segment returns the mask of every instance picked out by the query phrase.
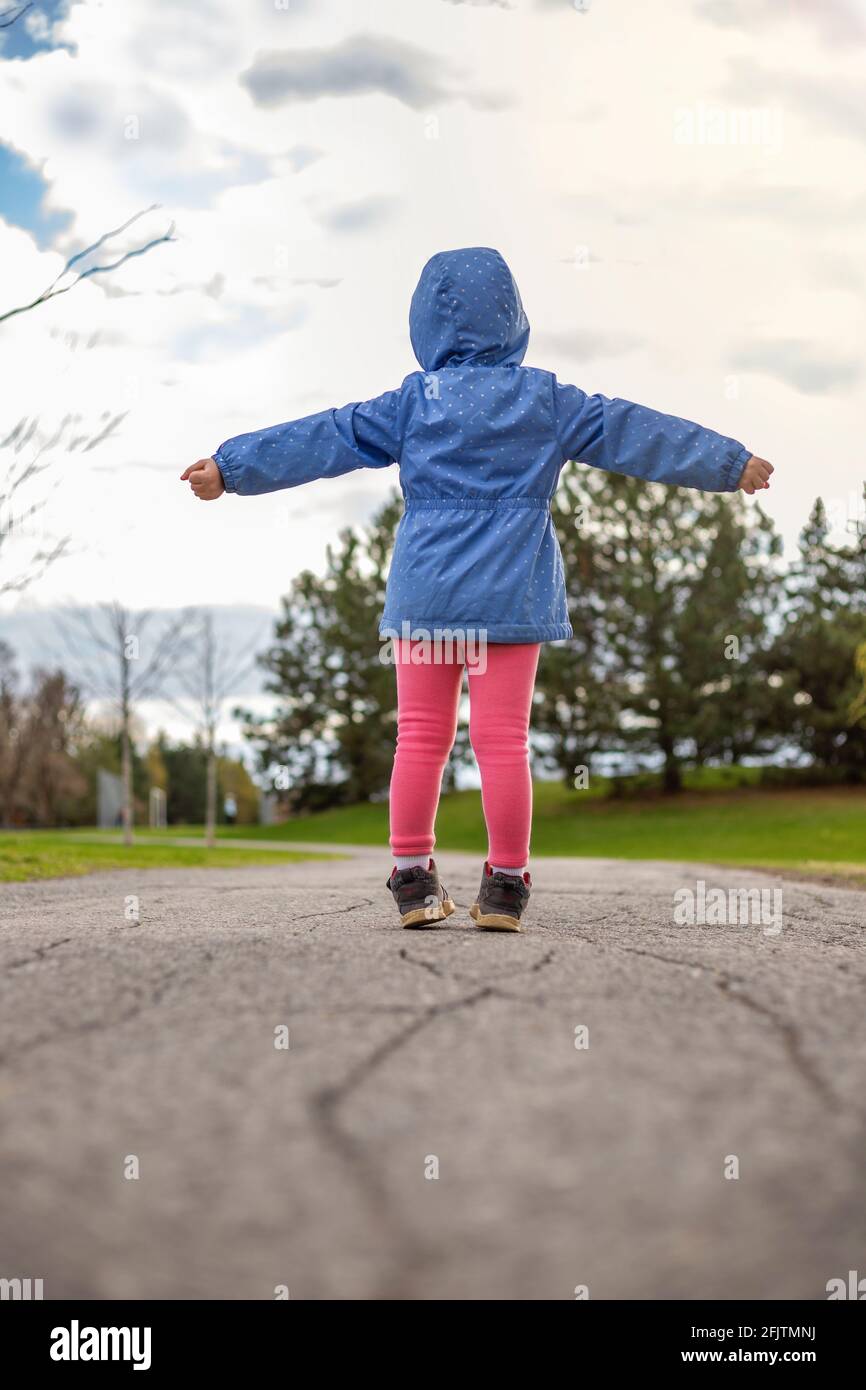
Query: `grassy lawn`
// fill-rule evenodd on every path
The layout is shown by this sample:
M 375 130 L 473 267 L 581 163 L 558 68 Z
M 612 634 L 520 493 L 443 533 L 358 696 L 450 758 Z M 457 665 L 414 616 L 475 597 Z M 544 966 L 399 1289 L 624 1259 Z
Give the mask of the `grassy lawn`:
M 74 831 L 0 833 L 0 882 L 21 881 L 59 877 L 78 876 L 102 870 L 130 868 L 183 867 L 233 867 L 239 864 L 270 864 L 331 856 L 288 851 L 282 854 L 262 850 L 219 847 L 212 850 L 180 846 L 140 843 L 128 848 L 107 838 L 102 843 L 94 834 L 93 842 L 77 838 Z
M 603 779 L 595 779 L 591 790 L 577 792 L 554 782 L 536 783 L 533 854 L 611 858 L 698 861 L 800 872 L 813 877 L 837 876 L 866 886 L 866 788 L 762 788 L 754 785 L 758 773 L 746 768 L 708 771 L 691 778 L 685 793 L 670 798 L 646 790 L 619 798 L 609 797 Z M 248 850 L 226 844 L 214 849 L 157 843 L 201 836 L 201 826 L 177 826 L 161 831 L 136 830 L 136 846 L 124 850 L 117 833 L 92 830 L 31 832 L 0 836 L 0 880 L 69 875 L 122 867 L 205 866 L 274 863 L 274 852 L 251 845 Z M 388 804 L 367 803 L 299 818 L 278 826 L 219 827 L 220 840 L 266 841 L 285 850 L 287 858 L 302 859 L 317 856 L 290 851 L 294 841 L 387 846 Z M 464 850 L 483 856 L 487 846 L 478 791 L 465 791 L 443 796 L 437 826 L 437 842 L 441 849 Z
M 669 797 L 648 794 L 619 800 L 546 782 L 535 784 L 534 855 L 592 856 L 631 859 L 689 860 L 860 876 L 866 881 L 866 788 L 763 789 L 746 785 L 729 789 L 712 783 Z M 387 840 L 387 805 L 370 803 L 299 818 L 275 827 L 240 827 L 220 833 L 285 841 L 302 840 L 330 843 L 384 844 Z M 437 825 L 437 841 L 440 848 L 483 853 L 487 850 L 478 791 L 465 791 L 443 797 Z

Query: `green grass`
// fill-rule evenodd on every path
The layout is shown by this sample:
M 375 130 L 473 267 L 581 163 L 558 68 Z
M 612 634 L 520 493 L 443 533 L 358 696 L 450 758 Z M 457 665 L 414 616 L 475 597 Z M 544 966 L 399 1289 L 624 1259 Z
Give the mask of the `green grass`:
M 602 795 L 599 790 L 576 792 L 552 782 L 536 783 L 532 854 L 695 861 L 859 875 L 866 881 L 866 788 L 763 789 L 747 785 L 726 789 L 723 779 L 709 779 L 673 798 L 649 794 L 618 799 Z M 387 805 L 368 803 L 300 818 L 274 827 L 237 827 L 227 834 L 260 838 L 331 843 L 383 844 L 387 842 Z M 437 823 L 437 843 L 440 848 L 485 853 L 486 843 L 478 791 L 464 791 L 443 797 Z
M 667 798 L 631 782 L 624 797 L 609 797 L 604 779 L 594 779 L 590 790 L 578 792 L 552 782 L 536 783 L 532 854 L 610 858 L 695 861 L 776 869 L 818 877 L 837 876 L 866 886 L 866 788 L 763 788 L 756 785 L 756 769 L 710 769 L 690 776 L 686 792 Z M 136 830 L 137 845 L 124 850 L 115 832 L 84 831 L 38 832 L 0 836 L 0 880 L 78 874 L 106 868 L 223 865 L 274 863 L 274 852 L 223 845 L 212 850 L 156 842 L 202 836 L 201 826 L 177 826 L 161 831 Z M 260 840 L 289 848 L 294 843 L 387 845 L 388 804 L 367 803 L 298 818 L 278 826 L 219 827 L 219 840 Z M 465 850 L 483 857 L 487 847 L 478 791 L 463 791 L 443 797 L 437 824 L 437 845 L 443 850 Z M 286 857 L 308 858 L 307 852 Z
M 131 868 L 192 867 L 233 867 L 239 864 L 273 864 L 328 856 L 322 856 L 288 850 L 282 854 L 264 850 L 218 847 L 211 850 L 182 846 L 140 843 L 127 848 L 113 840 L 101 842 L 95 832 L 79 839 L 77 832 L 61 831 L 0 833 L 0 882 L 23 881 L 59 877 L 79 876 L 98 871 Z

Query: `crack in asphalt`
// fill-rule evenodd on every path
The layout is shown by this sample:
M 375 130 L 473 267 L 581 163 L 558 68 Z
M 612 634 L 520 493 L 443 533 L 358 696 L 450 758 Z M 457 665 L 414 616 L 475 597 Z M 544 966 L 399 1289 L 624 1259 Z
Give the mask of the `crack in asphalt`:
M 44 960 L 49 952 L 71 941 L 73 937 L 65 937 L 41 947 L 35 947 L 32 955 L 8 962 L 3 968 L 7 970 L 14 970 Z
M 67 1043 L 69 1039 L 105 1031 L 121 1026 L 162 1003 L 171 983 L 181 974 L 190 975 L 179 965 L 168 971 L 147 991 L 140 991 L 135 1000 L 120 1013 L 108 1018 L 87 1019 L 67 1028 L 60 1028 L 52 1033 L 45 1033 L 24 1041 L 20 1047 L 0 1053 L 0 1067 L 5 1067 L 25 1053 L 29 1055 L 50 1043 Z M 213 964 L 215 953 L 205 949 L 193 964 L 197 976 L 202 960 Z
M 352 903 L 347 906 L 331 909 L 321 909 L 317 912 L 305 914 L 287 919 L 287 925 L 292 925 L 297 922 L 344 914 L 365 906 L 370 907 L 374 906 L 372 899 L 363 899 L 362 901 Z
M 349 1171 L 369 1209 L 378 1229 L 386 1232 L 395 1252 L 392 1269 L 384 1277 L 377 1298 L 407 1297 L 407 1270 L 415 1276 L 438 1258 L 428 1241 L 421 1238 L 397 1207 L 372 1159 L 367 1143 L 355 1137 L 341 1118 L 342 1107 L 385 1063 L 440 1018 L 465 1010 L 471 1010 L 484 1000 L 498 998 L 515 1002 L 542 1003 L 541 999 L 530 999 L 506 992 L 494 981 L 476 981 L 476 989 L 455 998 L 437 1001 L 429 1005 L 406 1006 L 414 1009 L 418 1015 L 378 1045 L 353 1067 L 339 1083 L 318 1090 L 309 1100 L 310 1111 L 323 1143 Z M 428 972 L 438 979 L 459 981 L 460 977 L 402 947 L 397 954 L 405 963 Z M 507 979 L 536 974 L 553 961 L 555 953 L 551 948 L 540 958 L 496 978 Z
M 407 948 L 401 948 L 398 952 L 399 957 L 407 963 L 427 970 L 438 978 L 458 982 L 481 983 L 477 976 L 470 975 L 465 972 L 453 970 L 447 971 L 430 961 L 419 958 L 410 954 Z M 544 956 L 534 962 L 488 976 L 487 983 L 495 986 L 496 981 L 513 979 L 525 974 L 536 973 L 552 962 L 556 951 L 552 947 Z
M 802 1034 L 797 1025 L 757 999 L 742 987 L 736 979 L 725 979 L 718 981 L 718 988 L 770 1023 L 779 1036 L 790 1063 L 803 1082 L 812 1088 L 828 1108 L 836 1110 L 841 1108 L 840 1102 L 824 1078 L 804 1051 Z
M 448 979 L 449 975 L 431 962 L 419 959 L 411 956 L 406 948 L 401 948 L 398 952 L 398 957 L 406 962 L 427 970 L 439 979 Z
M 321 1118 L 334 1111 L 341 1101 L 391 1054 L 442 1014 L 471 1005 L 484 998 L 494 997 L 540 1006 L 547 1002 L 545 997 L 514 994 L 500 988 L 500 983 L 537 973 L 553 962 L 555 951 L 551 948 L 538 960 L 499 973 L 485 981 L 460 970 L 445 970 L 435 962 L 414 955 L 404 946 L 397 953 L 405 963 L 424 970 L 444 982 L 477 984 L 477 990 L 461 999 L 424 1006 L 410 1004 L 373 1006 L 352 1012 L 419 1013 L 404 1029 L 358 1064 L 339 1087 L 319 1093 L 318 1107 Z M 703 961 L 690 960 L 615 941 L 600 942 L 597 937 L 572 927 L 568 933 L 593 947 L 604 946 L 617 951 L 710 976 L 718 989 L 768 1023 L 777 1035 L 790 1064 L 806 1086 L 829 1108 L 839 1108 L 837 1097 L 805 1051 L 802 1034 L 797 1025 L 747 991 L 741 978 Z M 161 1003 L 172 983 L 181 972 L 181 966 L 174 967 L 153 988 L 112 1019 L 88 1019 L 63 1033 L 64 1039 L 121 1026 Z M 11 971 L 46 960 L 49 953 L 74 940 L 68 936 L 38 947 L 28 956 L 8 962 L 5 969 Z M 347 914 L 374 904 L 367 898 L 339 907 L 323 909 L 288 919 L 289 924 Z M 58 1034 L 45 1034 L 29 1041 L 24 1048 L 0 1054 L 0 1065 L 6 1065 L 23 1050 L 32 1051 L 58 1039 Z M 205 951 L 195 962 L 196 970 L 201 960 L 213 961 L 213 952 Z M 598 924 L 617 919 L 617 914 L 610 914 Z
M 427 1005 L 405 1006 L 419 1014 L 400 1030 L 384 1040 L 354 1066 L 339 1083 L 321 1089 L 312 1095 L 308 1104 L 323 1143 L 348 1169 L 373 1216 L 378 1230 L 386 1230 L 395 1250 L 394 1267 L 383 1279 L 377 1298 L 407 1297 L 407 1270 L 415 1276 L 438 1259 L 429 1242 L 421 1238 L 397 1209 L 393 1197 L 371 1159 L 368 1145 L 354 1136 L 340 1119 L 341 1107 L 380 1067 L 438 1019 L 457 1012 L 471 1009 L 484 1000 L 494 998 L 536 1004 L 545 1002 L 540 998 L 528 998 L 506 992 L 495 983 L 478 981 L 476 990 L 456 998 Z M 403 946 L 397 954 L 406 963 L 429 972 L 440 980 L 459 979 L 432 962 L 414 956 Z M 544 956 L 497 979 L 536 974 L 553 961 L 555 953 L 551 948 Z
M 440 1017 L 473 1007 L 495 993 L 491 987 L 483 986 L 470 994 L 424 1007 L 421 1015 L 387 1038 L 350 1069 L 341 1082 L 321 1089 L 310 1096 L 309 1105 L 311 1116 L 326 1149 L 330 1150 L 347 1169 L 368 1206 L 378 1231 L 385 1233 L 394 1250 L 393 1268 L 381 1277 L 376 1299 L 407 1298 L 407 1269 L 414 1275 L 429 1268 L 436 1258 L 430 1242 L 420 1236 L 398 1211 L 394 1200 L 372 1160 L 368 1146 L 353 1135 L 340 1118 L 340 1108 L 382 1065 Z
M 718 967 L 702 962 L 673 957 L 643 948 L 628 946 L 618 942 L 605 942 L 611 949 L 651 959 L 661 963 L 710 975 L 718 989 L 769 1022 L 779 1038 L 790 1063 L 805 1085 L 815 1093 L 828 1108 L 839 1110 L 841 1103 L 824 1078 L 805 1052 L 801 1030 L 794 1023 L 754 997 L 744 986 L 742 979 Z M 582 933 L 576 933 L 591 945 L 603 944 Z
M 227 936 L 240 952 L 240 991 L 217 999 L 235 1018 L 263 1009 L 263 1000 L 284 989 L 287 997 L 297 995 L 300 1007 L 291 1013 L 383 1016 L 383 1022 L 370 1027 L 381 1037 L 377 1044 L 337 1041 L 332 1085 L 314 1068 L 306 1097 L 292 1092 L 291 1104 L 303 1103 L 325 1172 L 313 1180 L 326 1228 L 315 1236 L 330 1247 L 328 1183 L 334 1177 L 346 1186 L 353 1221 L 362 1239 L 370 1267 L 370 1299 L 421 1297 L 433 1276 L 462 1256 L 446 1246 L 435 1224 L 426 1227 L 411 1176 L 395 1180 L 388 1130 L 382 1130 L 393 1100 L 397 1112 L 390 1118 L 400 1142 L 419 1130 L 414 1127 L 430 1100 L 447 1095 L 448 1077 L 417 1064 L 452 1032 L 486 1037 L 488 1025 L 507 1023 L 521 1011 L 488 1008 L 488 1001 L 518 1002 L 528 1008 L 564 1009 L 577 988 L 580 965 L 587 967 L 586 985 L 598 1000 L 646 976 L 640 966 L 603 958 L 606 948 L 691 972 L 696 981 L 682 980 L 683 1008 L 696 1016 L 717 990 L 727 996 L 713 1011 L 712 1026 L 729 1030 L 733 1022 L 762 1056 L 769 1052 L 790 1094 L 820 1097 L 822 1120 L 831 1139 L 843 1102 L 834 1095 L 835 1075 L 832 1051 L 822 1050 L 814 1062 L 808 1046 L 822 1047 L 821 1033 L 813 1040 L 806 1025 L 798 1027 L 796 1005 L 782 995 L 788 1014 L 765 1000 L 769 969 L 783 954 L 744 942 L 738 951 L 727 942 L 718 954 L 728 967 L 669 955 L 669 945 L 697 942 L 673 937 L 635 894 L 551 890 L 548 911 L 552 927 L 527 937 L 497 941 L 468 930 L 407 939 L 396 918 L 388 922 L 376 899 L 353 900 L 364 885 L 354 882 L 315 911 L 274 915 L 251 902 L 245 922 L 237 915 Z M 108 1048 L 121 1047 L 164 1027 L 170 1042 L 173 1028 L 198 1004 L 200 980 L 206 996 L 236 962 L 224 955 L 225 906 L 220 911 L 219 892 L 214 893 L 215 915 L 210 921 L 201 909 L 199 896 L 181 894 L 152 904 L 172 925 L 195 928 L 174 955 L 162 954 L 162 932 L 152 937 L 144 950 L 146 930 L 135 933 L 125 953 L 100 929 L 91 939 L 76 934 L 35 947 L 22 932 L 22 956 L 8 964 L 10 971 L 50 959 L 58 947 L 74 942 L 73 951 L 53 957 L 60 968 L 16 980 L 9 976 L 9 997 L 28 998 L 22 987 L 31 984 L 36 998 L 56 998 L 80 973 L 86 989 L 83 1005 L 92 1015 L 65 1028 L 61 1023 L 34 1041 L 16 1044 L 2 1064 L 54 1041 L 63 1047 L 85 1033 L 108 1034 L 100 1044 L 81 1048 L 88 1073 Z M 827 985 L 828 975 L 818 976 L 818 954 L 801 957 L 801 974 L 790 979 L 802 992 Z M 91 983 L 89 966 L 109 958 L 104 995 L 117 1012 L 109 1020 L 92 1016 L 107 1007 Z M 842 931 L 832 945 L 847 945 L 857 928 L 845 919 L 825 924 L 825 937 Z M 326 955 L 324 976 L 313 976 L 313 989 L 307 987 L 305 963 Z M 605 928 L 627 921 L 633 930 L 624 934 L 648 946 L 625 944 Z M 648 992 L 668 982 L 677 991 L 679 977 L 649 974 Z M 52 925 L 70 925 L 51 910 L 39 924 L 50 935 Z M 357 949 L 354 959 L 342 961 L 343 938 L 351 936 Z M 356 925 L 328 922 L 331 917 L 361 913 Z M 807 911 L 784 914 L 818 927 Z M 756 1017 L 749 1021 L 730 1009 L 737 1002 Z M 398 960 L 430 977 L 403 975 Z M 114 1037 L 127 1024 L 145 1015 L 125 1036 Z M 294 902 L 300 910 L 312 905 L 307 893 Z M 828 969 L 850 973 L 847 963 L 828 963 Z M 821 936 L 794 932 L 809 945 Z M 52 1019 L 51 1010 L 36 1012 L 35 1019 Z M 381 998 L 364 1004 L 367 989 Z M 398 1002 L 417 992 L 419 1003 Z M 717 1046 L 716 1034 L 709 1035 L 710 1048 Z

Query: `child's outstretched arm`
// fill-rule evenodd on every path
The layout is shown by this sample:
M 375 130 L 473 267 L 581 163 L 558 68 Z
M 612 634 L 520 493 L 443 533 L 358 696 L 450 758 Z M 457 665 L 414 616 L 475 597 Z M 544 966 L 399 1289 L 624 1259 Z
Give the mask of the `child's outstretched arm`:
M 718 492 L 742 489 L 750 493 L 768 487 L 773 465 L 752 455 L 746 445 L 694 423 L 621 399 L 609 399 L 601 395 L 588 396 L 577 387 L 559 384 L 553 377 L 554 417 L 564 459 L 575 459 L 606 470 L 648 480 Z
M 392 391 L 365 402 L 351 404 L 229 439 L 219 446 L 212 458 L 200 460 L 185 471 L 181 480 L 190 482 L 193 491 L 203 500 L 213 500 L 224 491 L 252 496 L 294 486 L 320 478 L 336 477 L 362 467 L 386 467 L 399 458 L 402 439 L 401 408 L 402 392 Z

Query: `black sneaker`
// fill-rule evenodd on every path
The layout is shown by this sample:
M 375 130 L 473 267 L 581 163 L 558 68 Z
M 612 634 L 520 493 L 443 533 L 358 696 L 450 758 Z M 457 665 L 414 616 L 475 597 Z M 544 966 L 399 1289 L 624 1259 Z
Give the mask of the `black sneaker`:
M 435 862 L 431 857 L 427 871 L 418 865 L 409 869 L 399 870 L 395 867 L 386 883 L 394 898 L 401 915 L 402 925 L 408 927 L 425 928 L 441 921 L 455 911 L 455 904 L 441 884 Z
M 520 876 L 491 871 L 489 864 L 485 862 L 480 889 L 476 901 L 470 909 L 470 914 L 479 928 L 497 930 L 520 931 L 522 914 L 530 898 L 531 882 L 529 872 Z

